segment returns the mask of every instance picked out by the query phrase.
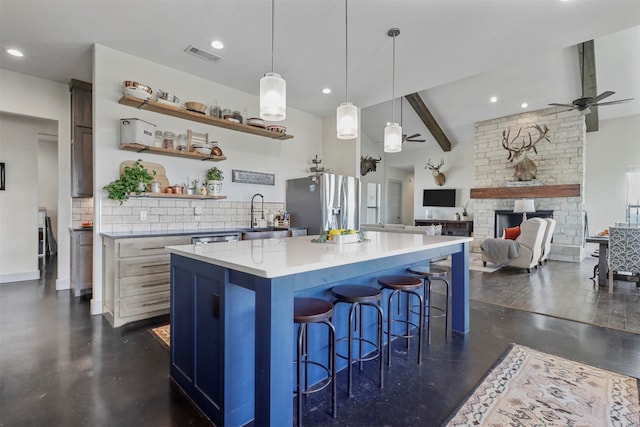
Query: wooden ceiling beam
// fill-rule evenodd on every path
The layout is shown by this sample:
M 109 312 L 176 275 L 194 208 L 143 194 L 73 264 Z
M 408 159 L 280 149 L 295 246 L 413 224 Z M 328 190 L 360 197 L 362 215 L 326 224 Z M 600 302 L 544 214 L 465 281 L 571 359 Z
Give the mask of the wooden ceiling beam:
M 418 116 L 422 121 L 440 146 L 444 152 L 451 151 L 451 143 L 427 107 L 418 93 L 413 93 L 405 96 L 405 97 L 415 111 Z
M 597 88 L 594 41 L 590 40 L 577 45 L 582 91 L 582 97 L 597 97 Z M 598 107 L 590 107 L 590 113 L 585 116 L 586 126 L 586 132 L 592 132 L 598 131 L 599 125 L 599 120 Z

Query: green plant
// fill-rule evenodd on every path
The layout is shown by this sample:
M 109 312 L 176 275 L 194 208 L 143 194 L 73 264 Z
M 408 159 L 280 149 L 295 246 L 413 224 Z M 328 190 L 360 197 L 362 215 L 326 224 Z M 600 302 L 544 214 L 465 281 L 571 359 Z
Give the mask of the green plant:
M 463 211 L 462 215 L 464 216 L 468 216 L 467 209 L 469 202 L 469 201 L 468 199 L 463 209 Z
M 207 171 L 206 176 L 207 180 L 221 181 L 224 179 L 223 174 L 221 170 L 214 166 Z
M 153 180 L 153 178 L 156 174 L 155 169 L 150 173 L 141 163 L 141 159 L 139 159 L 131 166 L 126 166 L 120 178 L 111 182 L 103 187 L 104 190 L 108 191 L 108 199 L 119 200 L 121 204 L 129 198 L 130 193 L 140 194 L 146 190 L 146 185 Z

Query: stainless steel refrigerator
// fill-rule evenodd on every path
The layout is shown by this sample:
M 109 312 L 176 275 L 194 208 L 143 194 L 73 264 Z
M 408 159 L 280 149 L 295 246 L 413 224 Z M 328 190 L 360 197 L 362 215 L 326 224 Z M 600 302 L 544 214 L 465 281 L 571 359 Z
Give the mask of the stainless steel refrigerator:
M 308 234 L 313 235 L 319 234 L 322 230 L 337 229 L 359 229 L 360 181 L 355 177 L 325 173 L 317 176 L 287 180 L 286 191 L 286 209 L 290 216 L 291 227 L 308 227 Z

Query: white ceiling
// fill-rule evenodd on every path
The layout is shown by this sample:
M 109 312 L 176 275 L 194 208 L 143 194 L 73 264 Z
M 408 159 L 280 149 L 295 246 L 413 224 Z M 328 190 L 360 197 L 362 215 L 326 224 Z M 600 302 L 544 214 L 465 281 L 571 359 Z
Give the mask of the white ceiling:
M 607 100 L 635 97 L 634 102 L 600 108 L 600 119 L 640 113 L 640 0 L 349 0 L 349 98 L 362 108 L 362 129 L 373 141 L 380 141 L 385 123 L 391 120 L 391 88 L 392 40 L 385 34 L 391 26 L 402 29 L 396 41 L 396 97 L 418 91 L 454 145 L 471 137 L 475 121 L 518 113 L 522 102 L 528 102 L 530 110 L 544 108 L 549 102 L 569 102 L 581 94 L 575 44 L 595 38 L 598 91 L 611 90 L 617 93 Z M 160 1 L 156 0 L 0 0 L 0 68 L 67 83 L 70 78 L 91 81 L 91 47 L 94 42 L 153 61 L 253 94 L 258 95 L 260 77 L 271 69 L 271 1 L 263 0 Z M 344 0 L 275 0 L 275 68 L 287 81 L 288 105 L 322 116 L 330 115 L 344 98 L 345 66 Z M 433 140 L 405 101 L 403 122 L 405 133 L 420 133 L 433 144 Z M 220 54 L 224 59 L 212 64 L 183 52 L 189 44 Z M 26 57 L 18 59 L 8 56 L 3 50 L 12 47 L 21 49 Z M 224 41 L 225 49 L 215 52 L 208 43 L 215 38 Z M 323 87 L 333 88 L 331 95 L 320 94 Z M 495 105 L 487 101 L 493 94 L 500 99 Z M 421 148 L 426 144 L 412 143 L 405 148 Z M 130 79 L 144 81 L 142 75 Z

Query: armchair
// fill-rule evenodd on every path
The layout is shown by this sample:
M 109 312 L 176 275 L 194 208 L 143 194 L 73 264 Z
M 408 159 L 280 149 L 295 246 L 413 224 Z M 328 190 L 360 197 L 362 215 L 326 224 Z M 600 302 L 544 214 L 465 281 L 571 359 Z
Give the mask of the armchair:
M 542 244 L 542 251 L 539 262 L 540 266 L 544 262 L 546 262 L 548 258 L 551 248 L 551 242 L 556 225 L 557 221 L 553 219 L 549 218 L 544 218 L 544 220 L 547 224 Z
M 640 228 L 636 227 L 609 227 L 608 273 L 609 293 L 613 293 L 614 272 L 628 272 L 636 275 L 640 275 Z
M 500 265 L 505 265 L 527 269 L 529 273 L 532 267 L 537 266 L 541 256 L 545 231 L 547 227 L 546 221 L 540 218 L 532 218 L 525 221 L 521 224 L 521 235 L 514 241 L 504 239 L 494 238 L 485 239 L 481 244 L 483 264 L 486 266 L 486 262 L 491 262 Z

